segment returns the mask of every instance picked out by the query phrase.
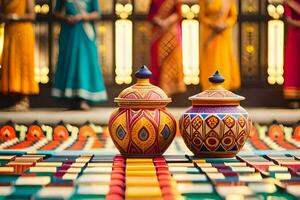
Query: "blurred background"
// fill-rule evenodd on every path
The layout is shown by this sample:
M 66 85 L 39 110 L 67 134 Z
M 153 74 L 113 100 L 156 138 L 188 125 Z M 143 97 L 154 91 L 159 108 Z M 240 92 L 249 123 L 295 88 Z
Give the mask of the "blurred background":
M 282 86 L 284 81 L 283 72 L 284 45 L 286 29 L 282 18 L 284 9 L 282 0 L 237 0 L 238 16 L 238 21 L 234 29 L 234 45 L 241 71 L 242 88 L 235 92 L 247 98 L 242 104 L 249 107 L 286 107 L 287 103 L 283 97 Z M 110 0 L 99 0 L 101 11 L 101 18 L 96 23 L 97 34 L 98 38 L 97 42 L 99 57 L 109 97 L 108 101 L 98 105 L 110 107 L 114 105 L 113 99 L 122 90 L 135 82 L 133 76 L 138 67 L 144 64 L 150 66 L 150 40 L 151 26 L 147 19 L 148 12 L 151 0 L 132 0 L 128 1 Z M 51 83 L 57 60 L 58 48 L 59 23 L 52 17 L 55 0 L 35 0 L 35 11 L 36 15 L 35 26 L 35 78 L 40 82 L 40 95 L 30 97 L 31 107 L 61 107 L 65 105 L 51 97 Z M 201 9 L 197 0 L 183 0 L 181 9 L 183 17 L 182 24 L 182 44 L 184 79 L 187 86 L 187 92 L 173 96 L 172 107 L 186 107 L 190 104 L 188 97 L 201 91 L 199 84 L 199 43 L 201 39 L 199 34 L 200 24 L 198 20 L 198 16 Z M 5 107 L 10 104 L 9 97 L 0 95 L 0 106 Z M 4 32 L 4 24 L 0 24 L 0 57 L 2 51 Z

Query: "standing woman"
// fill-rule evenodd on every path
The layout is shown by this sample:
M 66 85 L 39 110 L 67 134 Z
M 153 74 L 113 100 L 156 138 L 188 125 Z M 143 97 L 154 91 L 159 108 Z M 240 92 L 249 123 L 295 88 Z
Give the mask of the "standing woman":
M 16 104 L 9 110 L 20 111 L 25 111 L 29 109 L 29 100 L 28 96 L 31 95 L 38 94 L 39 91 L 38 84 L 35 80 L 34 65 L 34 37 L 33 22 L 35 18 L 34 7 L 34 0 L 0 0 L 0 21 L 5 21 L 4 40 L 3 54 L 2 56 L 0 74 L 0 89 L 1 93 L 13 96 Z
M 71 99 L 71 109 L 78 109 L 87 110 L 90 108 L 88 102 L 100 102 L 107 99 L 107 95 L 99 64 L 98 55 L 96 44 L 96 34 L 94 22 L 99 16 L 100 13 L 97 0 L 57 0 L 55 8 L 55 16 L 61 20 L 61 29 L 59 39 L 59 51 L 57 67 L 52 91 L 52 95 L 55 97 L 66 98 Z
M 180 92 L 184 92 L 186 89 L 183 79 L 182 53 L 181 42 L 181 5 L 180 0 L 152 0 L 151 4 L 148 19 L 152 22 L 153 26 L 151 46 L 151 70 L 153 74 L 151 81 L 153 84 L 157 85 L 163 89 L 166 93 L 169 96 Z
M 288 27 L 286 44 L 285 49 L 284 73 L 284 95 L 287 100 L 290 100 L 290 107 L 295 108 L 299 108 L 300 92 L 300 77 L 299 79 L 300 71 L 300 61 L 299 57 L 300 53 L 300 0 L 287 0 L 285 4 L 285 14 L 286 20 Z
M 237 18 L 237 13 L 236 9 L 235 0 L 200 0 L 200 6 L 201 10 L 200 14 L 201 32 L 200 59 L 200 80 L 203 90 L 209 89 L 210 85 L 208 78 L 210 76 L 218 69 L 223 76 L 225 77 L 225 81 L 223 85 L 226 89 L 238 89 L 240 86 L 240 71 L 234 54 L 233 43 L 233 27 L 236 22 Z

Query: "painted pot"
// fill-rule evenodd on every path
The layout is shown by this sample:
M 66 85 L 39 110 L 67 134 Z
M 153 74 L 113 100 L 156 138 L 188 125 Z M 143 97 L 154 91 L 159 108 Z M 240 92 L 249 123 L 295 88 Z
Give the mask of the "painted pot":
M 123 90 L 115 100 L 115 102 L 120 106 L 111 115 L 109 122 L 109 132 L 114 143 L 122 155 L 129 157 L 152 157 L 162 155 L 166 150 L 174 139 L 176 132 L 176 121 L 172 115 L 166 110 L 166 105 L 172 101 L 167 96 L 164 91 L 158 87 L 151 84 L 149 80 L 152 74 L 145 65 L 136 72 L 135 76 L 137 79 L 137 83 L 130 87 Z
M 234 157 L 243 147 L 249 135 L 252 124 L 247 111 L 240 106 L 240 101 L 246 99 L 243 97 L 235 94 L 223 88 L 222 85 L 224 78 L 217 72 L 208 79 L 212 84 L 211 88 L 189 98 L 192 102 L 192 106 L 183 114 L 179 121 L 180 131 L 186 145 L 197 157 Z

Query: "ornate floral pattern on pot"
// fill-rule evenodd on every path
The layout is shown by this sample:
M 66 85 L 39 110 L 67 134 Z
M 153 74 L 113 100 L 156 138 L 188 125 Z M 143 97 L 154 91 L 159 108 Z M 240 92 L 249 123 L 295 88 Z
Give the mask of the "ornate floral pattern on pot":
M 192 106 L 186 111 L 180 119 L 179 122 L 180 131 L 187 147 L 198 157 L 233 157 L 241 150 L 249 135 L 252 123 L 246 110 L 240 106 L 240 101 L 246 99 L 243 97 L 235 94 L 223 88 L 222 85 L 224 79 L 218 71 L 212 76 L 209 79 L 213 86 L 209 89 L 193 96 L 189 98 L 192 102 Z
M 146 66 L 142 66 L 136 73 L 137 83 L 130 87 L 123 90 L 115 100 L 115 102 L 120 106 L 112 114 L 109 121 L 109 131 L 112 139 L 116 147 L 117 147 L 121 154 L 130 157 L 140 156 L 143 157 L 151 157 L 163 154 L 174 139 L 176 132 L 176 121 L 172 115 L 166 110 L 166 105 L 172 101 L 167 96 L 164 91 L 158 87 L 151 84 L 149 80 L 152 74 Z

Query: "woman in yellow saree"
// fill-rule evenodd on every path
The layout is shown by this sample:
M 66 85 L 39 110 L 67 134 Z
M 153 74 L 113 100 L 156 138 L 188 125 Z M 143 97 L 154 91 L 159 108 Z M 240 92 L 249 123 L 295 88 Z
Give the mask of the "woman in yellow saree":
M 34 0 L 0 0 L 0 21 L 5 21 L 3 54 L 1 62 L 0 79 L 0 93 L 7 94 L 19 98 L 15 106 L 12 107 L 12 110 L 21 111 L 27 110 L 29 107 L 28 95 L 38 94 L 39 89 L 37 83 L 34 78 L 34 32 L 32 22 L 35 18 L 34 7 Z
M 232 37 L 233 27 L 236 22 L 237 18 L 237 13 L 236 9 L 235 0 L 200 0 L 200 16 L 201 30 L 200 61 L 200 79 L 201 85 L 203 90 L 207 89 L 211 86 L 207 78 L 210 76 L 218 69 L 221 74 L 225 77 L 224 87 L 227 89 L 238 89 L 240 86 L 240 71 L 234 53 Z

